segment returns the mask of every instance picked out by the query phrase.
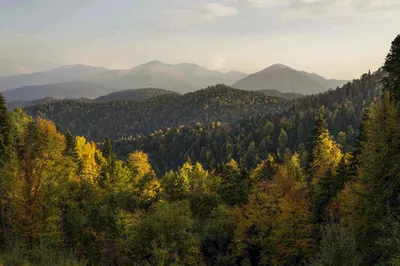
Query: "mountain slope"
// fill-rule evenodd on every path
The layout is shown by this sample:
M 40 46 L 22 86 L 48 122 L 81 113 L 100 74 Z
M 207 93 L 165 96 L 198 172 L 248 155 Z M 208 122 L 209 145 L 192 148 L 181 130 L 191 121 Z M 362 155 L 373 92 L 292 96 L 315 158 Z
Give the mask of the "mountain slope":
M 58 99 L 62 99 L 69 98 L 67 99 L 88 98 L 95 98 L 111 92 L 113 91 L 102 85 L 93 83 L 85 82 L 65 82 L 67 83 L 48 84 L 44 85 L 30 86 L 26 86 L 4 92 L 2 93 L 5 98 L 7 102 L 18 101 L 31 101 L 48 97 L 52 97 Z
M 314 73 L 310 73 L 303 71 L 300 72 L 302 73 L 320 84 L 325 88 L 329 88 L 336 89 L 337 87 L 341 87 L 348 82 L 350 81 L 346 80 L 328 79 L 326 79 L 319 75 Z
M 73 65 L 71 66 L 66 66 L 60 67 L 50 71 L 39 72 L 30 74 L 15 75 L 3 77 L 0 77 L 0 91 L 9 90 L 25 86 L 41 85 L 57 83 L 61 83 L 75 81 L 81 81 L 89 79 L 99 75 L 99 74 L 110 71 L 108 69 L 101 67 L 96 67 L 80 65 Z
M 250 75 L 233 84 L 232 87 L 241 89 L 254 90 L 275 90 L 286 93 L 314 94 L 325 91 L 331 87 L 330 82 L 322 77 L 317 75 L 295 70 L 289 67 L 279 64 L 275 64 L 259 72 Z
M 184 63 L 176 65 L 167 64 L 159 61 L 153 61 L 148 63 L 140 65 L 123 74 L 111 76 L 107 79 L 96 77 L 92 80 L 101 83 L 109 87 L 124 89 L 132 88 L 134 89 L 150 87 L 155 88 L 162 88 L 175 91 L 181 93 L 186 93 L 213 85 L 220 84 L 232 84 L 247 75 L 240 72 L 234 72 L 224 73 L 216 71 L 212 71 L 194 64 Z
M 18 107 L 23 108 L 32 106 L 46 103 L 54 101 L 56 101 L 58 100 L 52 97 L 46 97 L 44 98 L 31 101 L 15 101 L 7 102 L 6 105 L 9 110 L 12 110 Z
M 35 116 L 41 114 L 60 125 L 63 130 L 69 130 L 76 135 L 83 135 L 89 139 L 100 140 L 107 136 L 113 139 L 124 137 L 149 134 L 157 130 L 182 125 L 194 124 L 198 122 L 202 123 L 221 122 L 230 122 L 240 118 L 260 114 L 270 114 L 279 110 L 285 100 L 280 98 L 269 96 L 264 93 L 238 90 L 222 85 L 212 87 L 183 95 L 173 93 L 157 96 L 144 101 L 118 101 L 103 103 L 91 101 L 76 101 L 70 100 L 58 101 L 30 107 L 25 109 L 29 114 Z
M 124 90 L 116 92 L 106 95 L 100 97 L 94 100 L 94 101 L 99 102 L 106 102 L 123 100 L 134 101 L 139 101 L 144 100 L 162 95 L 169 94 L 174 94 L 179 95 L 178 93 L 162 89 L 150 88 L 146 88 L 144 89 L 132 89 Z
M 324 111 L 330 133 L 336 137 L 340 136 L 337 140 L 341 143 L 344 151 L 348 151 L 349 147 L 356 139 L 363 111 L 376 98 L 381 97 L 381 87 L 380 80 L 384 74 L 380 70 L 372 75 L 365 74 L 361 78 L 348 83 L 340 88 L 322 93 L 279 103 L 280 109 L 276 112 L 267 112 L 263 113 L 258 110 L 254 111 L 254 117 L 244 117 L 231 123 L 212 123 L 204 125 L 185 125 L 162 131 L 161 130 L 149 135 L 118 140 L 113 144 L 117 154 L 120 158 L 126 158 L 129 153 L 140 149 L 150 155 L 150 161 L 158 173 L 163 173 L 182 165 L 189 157 L 194 161 L 200 162 L 204 167 L 209 168 L 221 163 L 226 163 L 233 159 L 241 166 L 250 169 L 256 166 L 260 161 L 266 159 L 270 153 L 276 153 L 279 147 L 280 136 L 283 129 L 288 135 L 286 146 L 293 150 L 298 148 L 301 155 L 301 144 L 306 143 L 315 124 L 315 119 L 320 110 L 321 106 L 324 106 Z M 174 160 L 168 160 L 164 158 L 174 158 Z

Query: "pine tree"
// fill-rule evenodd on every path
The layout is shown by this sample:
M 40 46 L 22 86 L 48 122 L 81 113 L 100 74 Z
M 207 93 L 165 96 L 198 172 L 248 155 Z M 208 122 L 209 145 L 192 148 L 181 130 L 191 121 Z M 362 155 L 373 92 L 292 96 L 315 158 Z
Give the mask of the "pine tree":
M 282 128 L 278 138 L 278 153 L 282 155 L 287 147 L 288 141 L 288 136 L 285 130 Z
M 391 49 L 388 55 L 387 55 L 385 63 L 382 70 L 386 71 L 388 76 L 382 79 L 383 87 L 384 92 L 389 92 L 391 95 L 391 97 L 395 102 L 400 101 L 400 35 L 398 35 L 392 43 Z
M 360 165 L 359 158 L 360 157 L 362 150 L 362 143 L 366 141 L 366 137 L 365 126 L 368 120 L 369 116 L 369 108 L 368 108 L 363 111 L 362 115 L 361 122 L 359 129 L 359 135 L 358 135 L 353 148 L 352 155 L 349 160 L 350 160 L 350 167 L 351 171 L 349 174 L 354 177 L 358 176 L 359 172 L 359 163 Z
M 317 224 L 323 222 L 326 215 L 326 210 L 330 203 L 336 198 L 338 194 L 344 187 L 346 182 L 352 179 L 350 164 L 349 166 L 349 155 L 344 155 L 340 161 L 334 174 L 333 169 L 328 169 L 323 178 L 319 179 L 317 185 L 314 198 L 313 209 L 314 220 Z
M 312 163 L 316 159 L 315 157 L 316 155 L 314 149 L 317 144 L 319 140 L 319 136 L 320 136 L 327 130 L 326 128 L 326 124 L 321 113 L 318 116 L 314 126 L 313 130 L 309 139 L 308 139 L 306 147 L 307 155 L 306 173 L 309 177 L 313 176 L 316 170 L 313 168 Z
M 321 113 L 320 113 L 317 119 L 311 136 L 308 141 L 307 146 L 307 161 L 306 168 L 307 182 L 309 186 L 317 183 L 319 178 L 322 178 L 327 170 L 330 169 L 334 171 L 338 164 L 342 156 L 339 146 L 332 138 L 330 135 L 325 122 Z
M 230 162 L 224 165 L 223 170 L 221 174 L 221 179 L 222 177 L 221 183 L 222 183 L 220 188 L 219 193 L 226 204 L 231 205 L 243 204 L 247 202 L 247 200 L 251 182 L 248 174 L 241 170 L 238 165 L 233 159 Z
M 6 217 L 6 213 L 8 206 L 9 197 L 11 180 L 11 173 L 9 172 L 10 164 L 13 154 L 13 146 L 12 125 L 6 105 L 3 97 L 0 93 L 0 247 L 7 243 L 8 237 L 8 231 Z
M 11 119 L 10 119 L 8 111 L 3 97 L 0 93 L 0 169 L 3 169 L 5 165 L 9 162 L 12 156 L 13 152 L 13 147 L 12 126 Z
M 113 149 L 113 147 L 111 141 L 108 136 L 107 136 L 104 141 L 104 144 L 102 150 L 103 155 L 110 164 L 115 158 L 115 155 Z
M 346 208 L 345 213 L 349 213 L 353 222 L 353 230 L 358 234 L 358 242 L 363 251 L 365 265 L 377 262 L 382 255 L 383 251 L 377 244 L 377 240 L 382 236 L 384 227 L 383 220 L 400 216 L 400 209 L 398 205 L 400 192 L 400 119 L 399 112 L 390 99 L 389 95 L 385 95 L 383 101 L 371 107 L 368 120 L 365 124 L 365 139 L 361 144 L 361 153 L 359 157 L 359 174 L 350 203 L 346 203 Z M 380 264 L 385 265 L 387 261 L 382 261 Z

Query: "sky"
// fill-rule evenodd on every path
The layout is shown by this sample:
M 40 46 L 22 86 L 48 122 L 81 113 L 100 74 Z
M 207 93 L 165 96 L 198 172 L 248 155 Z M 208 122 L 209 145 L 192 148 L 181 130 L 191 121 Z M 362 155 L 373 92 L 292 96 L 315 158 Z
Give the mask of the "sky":
M 370 70 L 377 70 L 383 63 L 391 42 L 400 32 L 400 0 L 194 0 L 5 0 L 0 0 L 0 63 L 7 64 L 18 63 L 17 72 L 28 72 L 38 67 L 79 64 L 102 66 L 113 69 L 127 69 L 152 60 L 158 60 L 172 64 L 185 62 L 197 64 L 213 70 L 229 71 L 233 70 L 252 73 L 276 63 L 284 64 L 296 69 L 317 73 L 328 78 L 353 79 Z

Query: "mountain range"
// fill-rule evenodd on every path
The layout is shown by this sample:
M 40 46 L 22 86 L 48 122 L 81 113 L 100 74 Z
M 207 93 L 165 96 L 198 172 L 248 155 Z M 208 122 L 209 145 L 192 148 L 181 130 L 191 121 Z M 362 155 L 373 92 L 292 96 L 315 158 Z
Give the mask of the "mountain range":
M 216 71 L 212 71 L 194 64 L 185 63 L 174 65 L 168 64 L 158 61 L 154 61 L 138 66 L 128 71 L 122 72 L 103 73 L 102 75 L 93 78 L 91 81 L 102 84 L 110 88 L 129 89 L 135 89 L 151 87 L 154 88 L 161 88 L 181 93 L 191 92 L 211 85 L 215 85 L 220 83 L 227 84 L 232 84 L 247 75 L 245 73 L 237 72 L 232 72 L 224 73 Z
M 104 85 L 88 82 L 77 81 L 75 82 L 67 82 L 51 84 L 31 86 L 25 86 L 15 89 L 3 92 L 2 94 L 8 102 L 19 101 L 32 101 L 48 97 L 52 97 L 56 99 L 63 99 L 96 98 L 114 91 Z
M 247 90 L 263 90 L 303 94 L 319 93 L 342 85 L 348 81 L 340 80 L 329 80 L 316 74 L 299 71 L 283 65 L 277 64 L 256 73 L 247 76 L 245 73 L 234 71 L 224 73 L 217 71 L 212 71 L 194 64 L 186 63 L 174 65 L 157 61 L 153 61 L 135 67 L 129 70 L 112 70 L 102 67 L 96 67 L 81 65 L 63 66 L 53 70 L 27 74 L 0 77 L 0 86 L 7 101 L 31 101 L 48 97 L 60 99 L 74 99 L 83 97 L 93 99 L 110 93 L 128 89 L 159 88 L 183 94 L 218 84 L 232 85 L 232 87 Z

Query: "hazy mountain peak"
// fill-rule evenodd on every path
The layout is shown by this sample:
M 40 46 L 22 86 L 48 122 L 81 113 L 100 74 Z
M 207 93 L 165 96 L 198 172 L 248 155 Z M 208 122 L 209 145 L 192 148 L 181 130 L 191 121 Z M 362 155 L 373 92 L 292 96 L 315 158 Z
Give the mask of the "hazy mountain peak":
M 302 71 L 298 71 L 282 64 L 275 64 L 265 69 L 250 75 L 240 80 L 233 85 L 234 88 L 253 90 L 276 90 L 285 93 L 290 93 L 313 94 L 325 91 L 332 87 L 343 85 L 346 81 L 328 80 L 323 77 L 316 74 L 312 74 Z
M 133 69 L 137 68 L 152 67 L 166 66 L 170 66 L 170 65 L 158 60 L 154 60 L 143 64 L 141 64 L 133 68 Z
M 272 69 L 276 69 L 278 70 L 281 69 L 291 69 L 291 68 L 285 65 L 279 63 L 275 63 L 277 64 L 274 64 L 264 70 Z
M 104 71 L 108 71 L 110 70 L 104 67 L 97 67 L 88 65 L 80 64 L 74 64 L 72 65 L 64 65 L 59 67 L 52 70 L 52 72 L 60 71 L 71 70 L 80 70 L 87 69 L 94 70 L 98 70 L 99 72 Z

